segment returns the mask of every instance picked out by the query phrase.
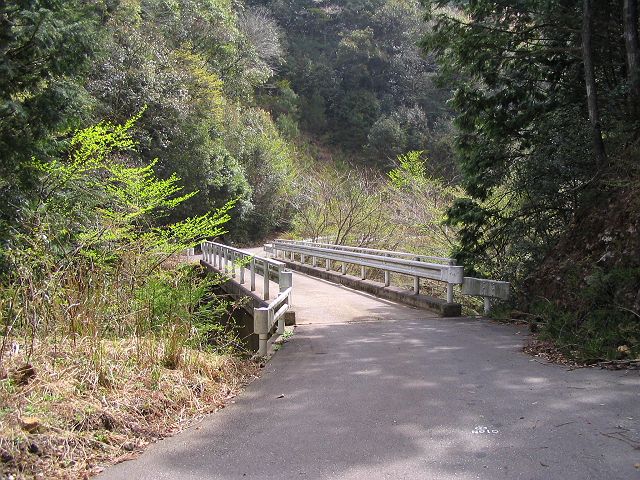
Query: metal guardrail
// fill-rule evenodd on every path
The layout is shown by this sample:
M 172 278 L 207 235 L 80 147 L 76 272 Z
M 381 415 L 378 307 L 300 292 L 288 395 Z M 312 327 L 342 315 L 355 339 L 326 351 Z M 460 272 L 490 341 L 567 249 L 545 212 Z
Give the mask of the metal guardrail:
M 220 271 L 228 274 L 235 279 L 238 270 L 239 283 L 243 285 L 246 280 L 245 270 L 249 271 L 250 287 L 251 292 L 256 291 L 256 275 L 263 275 L 263 299 L 268 302 L 268 307 L 254 308 L 254 333 L 259 335 L 259 344 L 258 355 L 263 356 L 267 355 L 267 343 L 274 326 L 277 324 L 276 334 L 284 334 L 284 316 L 291 306 L 292 278 L 292 273 L 285 269 L 285 263 L 275 260 L 258 256 L 245 251 L 214 242 L 205 241 L 201 245 L 203 261 Z M 269 302 L 271 277 L 274 277 L 279 286 L 279 294 L 276 299 Z
M 414 276 L 414 294 L 420 293 L 420 279 L 425 278 L 447 283 L 447 303 L 453 303 L 453 286 L 462 284 L 462 294 L 482 297 L 484 301 L 484 313 L 489 314 L 492 299 L 508 300 L 510 292 L 510 282 L 483 279 L 463 276 L 463 266 L 455 266 L 455 260 L 451 258 L 417 255 L 413 253 L 365 248 L 305 241 L 279 239 L 265 246 L 265 251 L 277 257 L 280 251 L 285 259 L 287 254 L 292 262 L 298 254 L 301 263 L 306 263 L 307 257 L 311 258 L 312 267 L 317 267 L 317 259 L 325 259 L 325 270 L 330 270 L 332 261 L 342 262 L 341 273 L 346 275 L 346 264 L 361 265 L 361 278 L 366 280 L 366 268 L 375 268 L 384 271 L 385 286 L 390 286 L 390 272 Z
M 344 245 L 339 245 L 327 243 L 316 242 L 305 240 L 287 240 L 279 239 L 275 242 L 296 245 L 315 246 L 323 248 L 329 248 L 339 250 L 388 256 L 399 258 L 414 258 L 418 257 L 424 261 L 444 263 L 448 265 L 455 266 L 457 262 L 453 258 L 433 256 L 419 255 L 414 253 L 394 251 L 388 250 L 374 249 L 363 247 L 356 247 Z
M 462 294 L 467 295 L 483 297 L 484 303 L 484 311 L 485 315 L 489 313 L 491 309 L 491 300 L 494 298 L 505 300 L 509 299 L 510 287 L 509 282 L 482 279 L 471 277 L 464 277 L 464 281 L 462 287 Z
M 414 293 L 418 294 L 420 290 L 420 277 L 447 283 L 447 303 L 453 303 L 453 286 L 464 282 L 463 267 L 452 265 L 453 259 L 423 256 L 409 253 L 380 250 L 287 240 L 276 240 L 265 246 L 265 250 L 277 258 L 280 252 L 285 259 L 288 252 L 291 261 L 295 259 L 295 255 L 299 255 L 301 263 L 306 263 L 307 257 L 311 259 L 313 268 L 317 266 L 317 259 L 325 259 L 325 270 L 331 270 L 331 261 L 342 262 L 342 274 L 346 274 L 346 264 L 357 265 L 361 267 L 361 278 L 366 280 L 366 269 L 371 268 L 383 270 L 385 278 L 385 286 L 389 286 L 391 273 L 398 273 L 414 277 Z M 442 263 L 433 263 L 438 260 Z
M 282 292 L 275 300 L 270 303 L 268 307 L 254 308 L 254 333 L 259 334 L 259 344 L 258 355 L 262 356 L 266 356 L 267 352 L 267 342 L 274 327 L 277 323 L 276 335 L 280 335 L 284 333 L 285 323 L 285 313 L 289 310 L 291 303 L 291 298 L 292 286 Z

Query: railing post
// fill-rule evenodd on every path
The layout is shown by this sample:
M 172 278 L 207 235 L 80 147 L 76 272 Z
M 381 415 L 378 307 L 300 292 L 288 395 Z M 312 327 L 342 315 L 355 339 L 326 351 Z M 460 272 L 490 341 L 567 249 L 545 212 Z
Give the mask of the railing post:
M 330 269 L 330 260 L 328 259 L 326 259 L 325 262 L 326 271 L 329 271 Z
M 414 279 L 414 294 L 418 295 L 420 291 L 420 278 L 417 276 L 415 276 Z M 420 261 L 420 257 L 416 257 L 415 259 L 416 261 Z
M 484 315 L 488 315 L 490 313 L 491 309 L 491 297 L 484 297 Z
M 384 275 L 384 283 L 385 287 L 386 287 L 390 286 L 391 278 L 390 272 L 387 270 L 385 270 Z M 386 254 L 383 256 L 387 257 L 390 255 Z
M 245 282 L 245 266 L 246 258 L 244 257 L 242 257 L 241 262 L 239 266 L 240 274 L 240 284 L 244 284 Z
M 341 270 L 342 271 L 342 275 L 345 275 L 346 273 L 346 264 L 343 260 Z
M 318 257 L 314 256 L 312 258 L 312 267 L 315 268 L 316 266 L 317 258 Z
M 293 273 L 289 271 L 280 270 L 279 275 L 279 292 L 282 293 L 292 286 L 292 281 Z
M 254 333 L 259 336 L 259 345 L 257 353 L 258 355 L 263 357 L 267 355 L 267 347 L 269 318 L 268 317 L 269 313 L 268 309 L 263 307 L 264 308 L 254 308 Z
M 281 315 L 278 321 L 276 332 L 279 336 L 280 335 L 284 334 L 285 328 L 285 316 Z M 273 316 L 273 312 L 269 312 L 272 314 Z
M 255 291 L 256 287 L 255 276 L 256 276 L 255 267 L 255 257 L 252 257 L 250 261 L 250 289 L 252 292 Z
M 293 273 L 282 269 L 279 272 L 279 293 L 281 294 L 293 286 Z M 288 296 L 288 302 L 291 306 L 291 291 Z M 284 316 L 282 321 L 282 325 L 284 329 Z M 281 332 L 279 333 L 284 333 L 284 330 Z
M 453 303 L 453 284 L 449 283 L 447 283 L 447 303 Z
M 237 256 L 236 252 L 231 252 L 230 255 L 231 262 L 231 266 L 232 278 L 235 278 L 236 276 L 236 268 Z
M 263 261 L 263 298 L 266 300 L 270 299 L 269 298 L 269 264 L 265 261 Z
M 453 290 L 453 284 L 451 283 L 447 283 L 447 303 L 453 303 L 454 299 Z M 455 260 L 449 260 L 448 263 L 449 266 L 455 266 Z
M 361 266 L 361 279 L 364 280 L 366 279 L 366 268 L 365 266 Z
M 302 259 L 300 261 L 303 265 L 305 262 L 305 256 L 304 254 L 300 254 L 300 258 Z

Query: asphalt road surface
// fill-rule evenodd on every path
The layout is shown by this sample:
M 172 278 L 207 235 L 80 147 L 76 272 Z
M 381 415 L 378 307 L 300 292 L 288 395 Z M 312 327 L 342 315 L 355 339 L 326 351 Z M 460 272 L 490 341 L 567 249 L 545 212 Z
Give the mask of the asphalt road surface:
M 206 418 L 201 424 L 151 446 L 140 458 L 111 467 L 98 477 L 102 480 L 129 479 L 362 479 L 586 479 L 621 480 L 640 479 L 640 371 L 570 370 L 521 353 L 527 331 L 476 319 L 443 319 L 320 280 L 294 274 L 294 301 L 298 324 L 294 335 L 266 366 L 263 376 L 251 384 L 230 406 Z

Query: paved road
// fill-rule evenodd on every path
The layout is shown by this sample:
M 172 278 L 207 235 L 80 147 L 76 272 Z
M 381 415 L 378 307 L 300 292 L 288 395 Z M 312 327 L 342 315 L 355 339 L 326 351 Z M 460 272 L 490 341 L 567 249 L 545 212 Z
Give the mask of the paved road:
M 640 462 L 640 373 L 589 369 L 569 371 L 564 367 L 545 364 L 520 352 L 526 331 L 477 319 L 437 319 L 425 312 L 402 306 L 295 273 L 294 287 L 298 326 L 294 335 L 268 364 L 262 377 L 250 385 L 233 405 L 207 418 L 201 425 L 150 447 L 139 459 L 111 467 L 99 478 L 103 480 L 128 479 L 466 479 L 640 479 L 640 470 L 633 467 Z

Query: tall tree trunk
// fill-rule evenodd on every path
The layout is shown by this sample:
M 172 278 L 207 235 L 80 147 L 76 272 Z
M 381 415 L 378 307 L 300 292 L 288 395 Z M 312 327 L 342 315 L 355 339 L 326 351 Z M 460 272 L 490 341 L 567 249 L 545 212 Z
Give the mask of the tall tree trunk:
M 624 33 L 630 93 L 630 100 L 635 117 L 640 113 L 640 43 L 638 33 L 638 7 L 637 0 L 624 0 L 623 10 L 624 16 Z
M 592 46 L 593 15 L 592 0 L 584 0 L 583 5 L 582 51 L 583 58 L 585 79 L 589 119 L 592 127 L 592 133 L 594 150 L 596 155 L 596 165 L 598 172 L 602 169 L 606 162 L 606 154 L 601 129 L 601 123 L 599 114 L 593 57 Z

